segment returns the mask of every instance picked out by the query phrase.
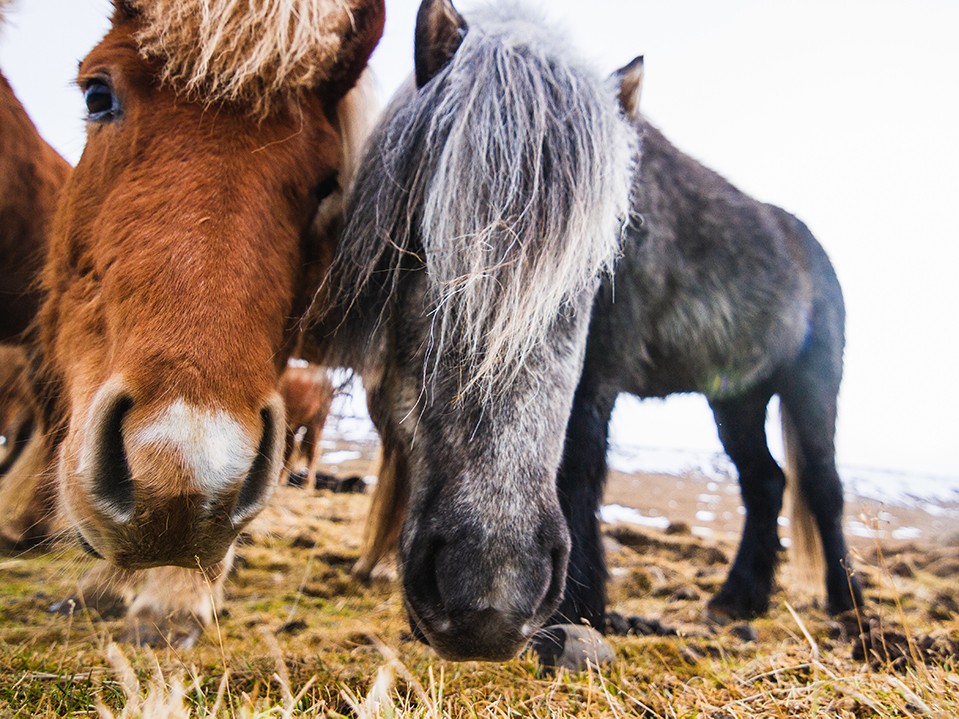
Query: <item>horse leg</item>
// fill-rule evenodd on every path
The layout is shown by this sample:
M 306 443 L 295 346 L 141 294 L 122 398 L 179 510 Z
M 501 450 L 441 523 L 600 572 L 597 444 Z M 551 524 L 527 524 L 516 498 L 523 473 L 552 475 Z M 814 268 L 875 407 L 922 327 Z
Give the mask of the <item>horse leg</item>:
M 285 436 L 283 460 L 283 464 L 278 483 L 282 486 L 287 484 L 293 472 L 293 468 L 292 464 L 296 446 L 296 429 L 288 424 L 286 429 Z
M 736 557 L 724 584 L 708 604 L 709 615 L 718 620 L 751 618 L 764 614 L 767 610 L 780 545 L 777 526 L 785 485 L 784 474 L 769 452 L 765 432 L 766 408 L 772 393 L 764 388 L 759 388 L 736 400 L 716 400 L 711 403 L 720 439 L 727 453 L 737 468 L 742 496 L 746 512 L 741 542 Z
M 37 547 L 51 539 L 53 518 L 56 512 L 57 489 L 55 475 L 45 474 L 35 479 L 35 485 L 20 513 L 7 525 L 0 529 L 0 545 L 5 544 L 19 551 Z
M 585 623 L 601 631 L 605 626 L 607 572 L 598 515 L 606 479 L 608 427 L 616 395 L 597 391 L 585 371 L 576 392 L 567 429 L 562 461 L 557 477 L 558 497 L 570 531 L 571 545 L 563 602 L 548 624 Z
M 80 578 L 75 594 L 50 606 L 49 611 L 67 616 L 73 615 L 84 609 L 93 609 L 103 620 L 122 617 L 134 595 L 133 590 L 138 574 L 136 570 L 124 570 L 104 561 L 99 561 Z
M 316 480 L 316 473 L 319 462 L 321 450 L 320 441 L 320 434 L 322 431 L 322 424 L 317 425 L 315 416 L 309 420 L 306 426 L 306 431 L 303 437 L 300 447 L 301 451 L 307 462 L 307 485 L 309 486 Z
M 222 603 L 225 582 L 233 562 L 235 550 L 232 545 L 225 558 L 213 566 L 204 570 L 166 566 L 141 571 L 145 581 L 130 605 L 121 641 L 157 647 L 168 646 L 184 649 L 194 646 L 206 626 L 212 622 L 217 609 Z
M 823 551 L 828 607 L 829 613 L 836 614 L 861 606 L 864 602 L 858 580 L 852 573 L 848 551 L 842 529 L 844 503 L 842 486 L 835 463 L 834 441 L 838 384 L 835 392 L 823 386 L 820 372 L 800 363 L 781 393 L 787 446 L 795 456 L 798 495 L 796 511 L 812 513 Z

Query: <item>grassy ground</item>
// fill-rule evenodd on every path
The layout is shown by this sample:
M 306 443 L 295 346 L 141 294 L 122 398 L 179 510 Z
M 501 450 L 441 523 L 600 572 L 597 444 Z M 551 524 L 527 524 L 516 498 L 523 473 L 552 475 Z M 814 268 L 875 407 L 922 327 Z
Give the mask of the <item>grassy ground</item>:
M 905 545 L 861 548 L 858 565 L 869 599 L 868 616 L 833 621 L 799 593 L 778 591 L 769 616 L 748 626 L 711 627 L 701 619 L 704 602 L 722 580 L 734 547 L 689 536 L 620 526 L 606 530 L 612 574 L 611 603 L 618 612 L 658 621 L 677 635 L 611 637 L 619 661 L 597 672 L 547 676 L 528 655 L 503 664 L 448 663 L 409 638 L 396 584 L 359 585 L 348 576 L 358 550 L 368 497 L 283 488 L 273 505 L 246 535 L 219 622 L 195 649 L 153 651 L 112 644 L 123 623 L 79 608 L 71 618 L 47 613 L 50 603 L 69 594 L 81 572 L 92 564 L 75 549 L 62 549 L 51 554 L 0 559 L 0 716 L 183 717 L 391 716 L 454 717 L 641 716 L 648 717 L 786 717 L 959 716 L 959 610 L 956 581 L 959 547 L 942 541 L 936 548 Z M 793 590 L 797 582 L 785 573 L 784 582 Z

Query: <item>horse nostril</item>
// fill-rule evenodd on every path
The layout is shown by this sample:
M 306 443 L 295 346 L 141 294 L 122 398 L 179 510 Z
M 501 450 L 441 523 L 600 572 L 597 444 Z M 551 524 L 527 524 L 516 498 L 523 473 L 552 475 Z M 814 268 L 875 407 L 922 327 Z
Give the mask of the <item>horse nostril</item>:
M 438 557 L 447 543 L 441 538 L 437 536 L 425 538 L 415 552 L 401 561 L 404 565 L 403 576 L 405 592 L 412 605 L 415 614 L 421 619 L 439 616 L 446 617 L 446 609 L 443 595 L 440 589 L 438 571 Z
M 540 605 L 540 613 L 545 609 L 547 614 L 551 614 L 558 606 L 561 600 L 566 581 L 567 568 L 570 548 L 568 544 L 560 542 L 551 552 L 551 566 L 552 572 L 549 585 Z
M 103 420 L 100 425 L 96 451 L 93 458 L 93 495 L 107 508 L 112 512 L 127 518 L 132 514 L 135 506 L 134 486 L 123 438 L 123 420 L 133 406 L 133 399 L 125 394 L 115 397 L 104 413 Z
M 282 438 L 280 431 L 284 424 L 281 418 L 277 417 L 274 409 L 265 406 L 260 412 L 263 423 L 263 431 L 255 459 L 241 488 L 233 514 L 233 521 L 238 523 L 247 519 L 258 511 L 270 490 L 275 483 L 279 468 L 278 460 Z

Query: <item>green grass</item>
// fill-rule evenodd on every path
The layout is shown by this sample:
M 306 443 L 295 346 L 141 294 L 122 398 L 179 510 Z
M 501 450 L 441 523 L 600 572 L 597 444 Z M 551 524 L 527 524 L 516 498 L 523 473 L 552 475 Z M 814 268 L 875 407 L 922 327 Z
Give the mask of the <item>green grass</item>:
M 818 610 L 815 601 L 794 591 L 777 593 L 769 616 L 753 623 L 757 640 L 745 641 L 728 628 L 715 628 L 702 621 L 702 606 L 724 575 L 729 546 L 635 529 L 611 531 L 620 544 L 609 552 L 614 574 L 609 593 L 616 610 L 657 619 L 681 631 L 677 637 L 611 637 L 618 661 L 596 673 L 545 675 L 530 655 L 499 664 L 444 662 L 425 646 L 408 640 L 402 604 L 395 584 L 364 586 L 349 578 L 349 565 L 356 558 L 367 498 L 281 490 L 276 504 L 249 534 L 218 627 L 209 627 L 200 645 L 189 651 L 139 649 L 112 643 L 124 622 L 103 619 L 81 608 L 70 618 L 46 612 L 51 601 L 68 595 L 89 562 L 73 549 L 0 561 L 0 716 L 5 717 L 368 717 L 706 717 L 716 719 L 771 717 L 959 717 L 959 676 L 956 656 L 959 634 L 954 578 L 949 571 L 959 553 L 953 546 L 867 549 L 858 562 L 869 602 L 873 646 L 863 659 L 853 659 L 856 620 L 838 624 Z

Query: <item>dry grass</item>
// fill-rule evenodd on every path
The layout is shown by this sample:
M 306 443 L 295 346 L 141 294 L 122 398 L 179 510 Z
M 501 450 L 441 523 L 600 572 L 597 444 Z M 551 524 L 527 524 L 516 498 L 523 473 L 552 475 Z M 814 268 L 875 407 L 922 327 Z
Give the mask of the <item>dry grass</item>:
M 959 618 L 954 575 L 959 563 L 959 547 L 867 547 L 859 561 L 870 604 L 863 624 L 870 643 L 863 652 L 855 616 L 838 623 L 823 615 L 814 602 L 794 592 L 777 592 L 770 616 L 753 623 L 754 640 L 741 627 L 714 628 L 701 621 L 702 604 L 723 578 L 731 546 L 620 526 L 609 531 L 612 604 L 623 613 L 657 619 L 680 635 L 612 637 L 619 662 L 595 674 L 544 676 L 528 655 L 502 664 L 444 663 L 427 647 L 408 640 L 401 602 L 393 585 L 364 586 L 353 581 L 347 571 L 357 555 L 367 497 L 285 489 L 244 541 L 224 612 L 198 647 L 188 652 L 137 649 L 112 643 L 123 623 L 80 608 L 70 618 L 46 613 L 49 603 L 67 594 L 88 562 L 72 549 L 51 554 L 0 560 L 0 717 L 62 716 L 128 718 L 273 717 L 711 717 L 959 717 Z

